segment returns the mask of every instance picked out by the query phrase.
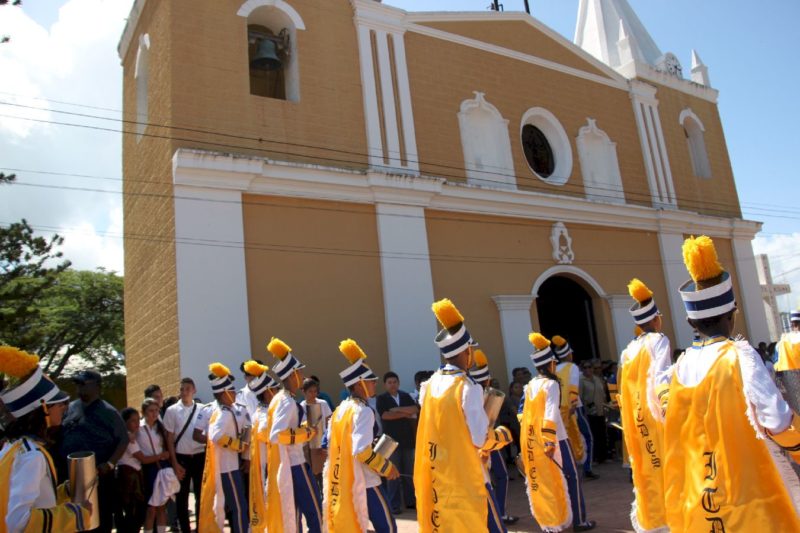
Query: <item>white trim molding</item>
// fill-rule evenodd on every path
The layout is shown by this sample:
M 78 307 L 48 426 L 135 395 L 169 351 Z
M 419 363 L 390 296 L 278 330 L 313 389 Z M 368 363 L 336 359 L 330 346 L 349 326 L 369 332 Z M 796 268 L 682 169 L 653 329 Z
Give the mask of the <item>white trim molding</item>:
M 139 19 L 147 1 L 145 0 L 135 0 L 127 19 L 124 29 L 117 47 L 118 53 L 121 63 L 123 62 L 126 55 L 137 28 Z
M 671 314 L 674 331 L 673 341 L 676 343 L 676 347 L 690 347 L 693 340 L 693 331 L 687 322 L 685 308 L 678 289 L 689 278 L 683 261 L 682 250 L 684 239 L 683 234 L 691 232 L 667 230 L 658 232 L 658 237 L 660 256 L 667 293 L 666 295 L 654 295 L 656 301 L 664 302 L 666 296 Z
M 293 7 L 283 0 L 246 0 L 237 12 L 237 15 L 246 18 L 255 10 L 261 7 L 271 7 L 282 11 L 292 22 L 296 30 L 306 30 L 304 22 L 299 14 Z
M 679 124 L 684 130 L 686 136 L 688 149 L 692 165 L 693 172 L 696 177 L 708 179 L 712 177 L 710 161 L 708 155 L 704 136 L 705 132 L 704 125 L 697 115 L 689 108 L 685 108 L 679 115 Z
M 534 126 L 542 132 L 550 145 L 555 162 L 553 173 L 547 177 L 539 176 L 527 160 L 528 167 L 533 174 L 544 182 L 553 185 L 563 185 L 567 183 L 572 174 L 573 162 L 572 147 L 568 136 L 563 126 L 553 113 L 542 107 L 534 107 L 526 111 L 522 117 L 519 130 L 519 141 L 522 145 L 522 135 L 524 127 L 528 125 Z M 524 153 L 524 145 L 521 147 Z
M 468 183 L 481 186 L 516 189 L 516 179 L 507 121 L 495 106 L 486 101 L 484 93 L 474 90 L 474 98 L 465 100 L 461 103 L 458 117 L 461 141 Z
M 580 128 L 576 142 L 586 198 L 595 201 L 624 204 L 625 198 L 617 154 L 616 143 L 612 141 L 605 132 L 597 127 L 595 119 L 587 118 L 587 125 Z
M 611 311 L 617 354 L 619 354 L 625 349 L 632 338 L 635 325 L 629 310 L 634 301 L 627 295 L 607 295 L 605 298 L 609 305 Z
M 577 267 L 570 265 L 557 265 L 547 269 L 537 278 L 532 287 L 531 294 L 534 298 L 538 298 L 538 292 L 543 283 L 553 276 L 565 274 L 579 279 L 587 284 L 600 298 L 606 298 L 606 292 L 602 287 L 593 277 L 583 270 Z
M 749 340 L 754 345 L 762 341 L 769 342 L 771 338 L 767 320 L 761 288 L 761 284 L 759 280 L 751 240 L 746 238 L 736 238 L 731 241 L 740 291 L 739 297 L 741 300 L 740 305 L 744 307 L 743 311 L 746 319 Z
M 528 339 L 528 334 L 532 331 L 531 310 L 534 299 L 533 295 L 498 295 L 491 297 L 498 309 L 507 371 L 510 373 L 513 368 L 530 366 L 529 354 L 533 351 Z

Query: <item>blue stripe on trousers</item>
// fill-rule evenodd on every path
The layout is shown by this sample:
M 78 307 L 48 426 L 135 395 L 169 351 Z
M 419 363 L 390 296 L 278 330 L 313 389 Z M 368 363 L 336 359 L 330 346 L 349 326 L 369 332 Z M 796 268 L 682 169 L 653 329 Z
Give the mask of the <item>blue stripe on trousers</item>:
M 298 522 L 300 512 L 304 516 L 307 528 L 309 533 L 321 533 L 321 518 L 320 493 L 315 480 L 307 463 L 291 466 L 295 505 L 299 511 L 298 516 Z
M 396 533 L 397 529 L 396 523 L 392 514 L 381 486 L 376 486 L 367 489 L 367 500 L 369 520 L 374 528 L 375 533 Z
M 499 512 L 494 492 L 490 484 L 486 483 L 486 487 L 488 494 L 488 504 L 487 525 L 489 533 L 507 533 L 507 530 L 502 520 L 502 517 Z
M 245 494 L 241 471 L 238 470 L 220 474 L 221 482 L 225 499 L 225 504 L 230 512 L 230 516 L 229 520 L 232 533 L 246 533 L 249 529 L 248 505 Z
M 494 489 L 497 505 L 497 509 L 501 517 L 506 516 L 507 494 L 509 478 L 507 468 L 502 454 L 500 450 L 491 451 L 490 460 L 490 469 L 494 484 Z
M 586 443 L 586 460 L 583 465 L 584 474 L 592 471 L 593 449 L 593 438 L 589 424 L 585 414 L 584 407 L 580 406 L 576 411 L 579 430 L 583 437 Z
M 586 520 L 585 504 L 576 464 L 570 447 L 569 438 L 559 441 L 562 460 L 562 467 L 564 475 L 566 479 L 571 502 L 574 525 L 584 524 Z

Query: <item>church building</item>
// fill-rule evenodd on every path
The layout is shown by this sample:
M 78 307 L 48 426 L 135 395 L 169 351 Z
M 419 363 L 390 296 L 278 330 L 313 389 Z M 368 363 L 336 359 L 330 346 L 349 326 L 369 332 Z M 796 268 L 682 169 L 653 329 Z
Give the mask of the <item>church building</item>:
M 743 219 L 709 69 L 694 50 L 678 56 L 660 49 L 626 0 L 580 0 L 573 42 L 525 12 L 409 12 L 375 0 L 194 0 L 190 2 L 135 1 L 119 45 L 124 74 L 124 134 L 125 316 L 129 399 L 137 398 L 149 382 L 175 391 L 181 376 L 194 377 L 205 400 L 209 397 L 205 376 L 209 362 L 222 361 L 238 374 L 239 363 L 252 357 L 273 363 L 264 347 L 273 335 L 287 342 L 334 397 L 340 389 L 338 342 L 349 337 L 359 341 L 376 373 L 398 372 L 403 389 L 412 389 L 414 372 L 439 366 L 431 302 L 446 296 L 455 302 L 503 385 L 514 367 L 530 365 L 528 331 L 567 337 L 579 358 L 615 359 L 634 334 L 626 283 L 638 276 L 653 290 L 663 316 L 664 330 L 676 347 L 687 347 L 693 339 L 677 289 L 688 277 L 680 254 L 686 236 L 709 234 L 733 280 L 738 304 L 737 331 L 758 343 L 769 335 L 751 242 L 762 224 Z

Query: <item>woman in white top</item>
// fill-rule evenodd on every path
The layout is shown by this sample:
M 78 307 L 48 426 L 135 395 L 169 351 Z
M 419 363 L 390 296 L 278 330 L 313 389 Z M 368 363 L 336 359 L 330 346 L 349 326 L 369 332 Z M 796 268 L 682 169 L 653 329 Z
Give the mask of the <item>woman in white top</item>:
M 140 422 L 139 412 L 134 408 L 129 407 L 122 410 L 121 414 L 129 434 L 129 442 L 126 450 L 117 465 L 116 477 L 120 516 L 117 526 L 121 533 L 131 533 L 138 532 L 141 526 L 142 513 L 145 502 L 143 487 L 142 466 L 141 461 L 136 457 L 142 455 L 136 439 L 139 430 Z
M 153 398 L 146 398 L 142 404 L 141 410 L 143 419 L 136 437 L 136 442 L 141 450 L 135 456 L 144 466 L 144 480 L 145 498 L 149 501 L 159 470 L 170 465 L 170 453 L 166 451 L 165 440 L 165 431 L 159 419 L 159 405 Z M 155 507 L 148 505 L 145 517 L 144 528 L 145 533 L 151 533 L 155 524 L 159 533 L 166 531 L 167 518 L 166 513 L 166 506 Z

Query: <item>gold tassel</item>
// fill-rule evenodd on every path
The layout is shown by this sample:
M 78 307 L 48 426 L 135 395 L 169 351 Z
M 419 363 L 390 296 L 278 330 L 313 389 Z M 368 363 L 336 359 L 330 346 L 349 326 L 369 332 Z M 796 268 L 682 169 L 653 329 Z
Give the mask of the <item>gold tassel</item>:
M 537 332 L 533 332 L 529 334 L 529 341 L 536 349 L 538 351 L 542 350 L 550 346 L 550 341 L 544 336 Z
M 691 277 L 696 283 L 718 277 L 724 270 L 718 260 L 717 253 L 712 239 L 704 235 L 696 238 L 690 237 L 684 243 L 682 249 L 684 262 Z
M 488 366 L 488 361 L 487 357 L 483 351 L 477 348 L 474 352 L 474 359 L 476 367 L 484 367 Z
M 9 376 L 20 379 L 24 378 L 31 374 L 36 368 L 39 361 L 39 357 L 14 347 L 5 345 L 0 347 L 0 372 Z
M 646 302 L 652 298 L 653 294 L 651 290 L 641 281 L 637 278 L 633 278 L 628 285 L 628 291 L 631 297 L 640 304 Z
M 209 365 L 209 369 L 210 373 L 211 373 L 219 378 L 223 378 L 230 375 L 230 370 L 224 365 L 220 363 L 213 363 Z
M 267 350 L 276 358 L 281 360 L 285 358 L 287 354 L 291 352 L 291 348 L 285 343 L 276 337 L 272 337 L 271 341 L 267 344 Z
M 254 360 L 250 360 L 244 363 L 244 369 L 247 374 L 258 377 L 262 375 L 265 372 L 269 370 L 269 367 L 261 364 Z
M 445 329 L 449 329 L 459 324 L 464 322 L 464 318 L 455 306 L 450 300 L 445 298 L 432 304 L 432 309 L 437 318 Z
M 340 351 L 351 364 L 355 364 L 359 360 L 368 358 L 367 356 L 355 341 L 351 339 L 347 339 L 340 342 L 339 349 Z

